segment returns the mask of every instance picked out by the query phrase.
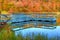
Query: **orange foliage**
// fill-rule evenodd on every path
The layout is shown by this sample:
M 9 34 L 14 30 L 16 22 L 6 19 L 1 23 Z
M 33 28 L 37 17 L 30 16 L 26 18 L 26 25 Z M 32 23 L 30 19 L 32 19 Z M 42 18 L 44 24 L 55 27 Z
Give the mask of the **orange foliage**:
M 57 24 L 60 25 L 60 18 L 57 18 Z
M 17 0 L 19 1 L 13 0 L 4 0 L 3 4 L 2 2 L 3 7 L 4 5 L 3 10 L 7 10 L 9 5 L 11 5 L 8 3 L 11 3 L 15 5 L 12 5 L 16 7 L 16 9 L 15 11 L 13 7 L 12 9 L 10 7 L 9 10 L 7 11 L 9 11 L 13 9 L 15 13 L 16 10 L 19 10 L 18 12 L 56 12 L 60 11 L 59 9 L 60 7 L 60 2 L 54 2 L 57 0 L 53 1 L 55 0 L 47 0 L 49 1 L 43 0 Z M 21 9 L 19 8 L 23 9 L 24 10 L 20 10 Z M 0 8 L 1 10 L 1 6 Z M 3 0 L 1 0 L 1 1 L 2 1 Z M 46 2 L 45 3 L 45 1 L 46 1 Z M 7 4 L 8 4 L 8 5 L 7 6 Z M 21 7 L 22 7 L 23 8 L 21 8 Z M 12 7 L 12 6 L 11 6 L 11 7 Z

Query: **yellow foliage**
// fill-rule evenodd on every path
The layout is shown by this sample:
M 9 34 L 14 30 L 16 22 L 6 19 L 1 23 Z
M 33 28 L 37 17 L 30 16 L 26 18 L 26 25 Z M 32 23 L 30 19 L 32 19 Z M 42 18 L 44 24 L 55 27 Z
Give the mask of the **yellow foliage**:
M 8 12 L 6 11 L 1 11 L 1 14 L 8 14 Z

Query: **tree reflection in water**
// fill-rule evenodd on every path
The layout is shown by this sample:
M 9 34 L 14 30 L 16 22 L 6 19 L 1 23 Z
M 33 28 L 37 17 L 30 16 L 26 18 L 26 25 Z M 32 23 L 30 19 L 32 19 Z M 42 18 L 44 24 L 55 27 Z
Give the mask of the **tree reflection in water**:
M 10 21 L 12 24 L 12 26 L 21 27 L 25 27 L 23 28 L 28 27 L 42 27 L 40 26 L 52 27 L 56 24 L 56 18 L 52 17 L 49 17 L 45 18 L 47 17 L 43 18 L 35 17 L 31 17 L 30 15 L 20 14 L 16 14 L 18 15 L 15 14 L 13 15 L 12 16 Z M 39 16 L 39 15 L 38 14 L 38 16 Z

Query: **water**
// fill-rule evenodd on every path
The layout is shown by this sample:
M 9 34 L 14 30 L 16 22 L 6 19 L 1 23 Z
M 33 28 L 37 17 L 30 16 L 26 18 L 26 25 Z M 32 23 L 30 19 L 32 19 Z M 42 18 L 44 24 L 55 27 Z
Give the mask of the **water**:
M 13 23 L 12 26 L 20 26 L 23 27 L 25 24 L 30 24 L 33 23 L 36 27 L 38 24 L 56 24 L 56 18 L 53 18 L 53 17 L 52 18 L 40 18 L 38 17 L 39 15 L 37 17 L 32 17 L 31 15 L 25 15 L 25 14 L 13 14 L 11 15 L 11 19 L 8 21 L 8 24 L 9 22 Z M 31 23 L 30 21 L 27 20 L 41 20 L 40 22 L 39 21 L 32 21 Z M 44 22 L 45 20 L 48 20 L 52 22 Z M 24 22 L 24 21 L 28 21 L 28 22 Z M 14 21 L 15 23 L 13 23 Z M 18 22 L 16 23 L 16 22 Z
M 33 32 L 35 35 L 39 34 L 43 35 L 47 35 L 49 37 L 47 38 L 58 37 L 56 36 L 60 37 L 60 32 L 57 31 L 60 31 L 60 26 L 55 26 L 57 27 L 53 29 L 53 27 L 56 27 L 54 26 L 53 25 L 51 29 L 42 27 L 43 28 L 38 28 L 37 25 L 40 24 L 56 24 L 56 18 L 42 18 L 34 17 L 34 18 L 30 16 L 32 15 L 19 14 L 13 14 L 15 15 L 11 15 L 11 19 L 7 22 L 9 23 L 10 21 L 12 23 L 11 26 L 14 27 L 12 26 L 17 26 L 19 28 L 15 29 L 15 28 L 12 29 L 15 33 L 16 36 L 20 34 L 21 32 L 24 37 L 28 34 L 29 35 L 31 35 Z M 30 24 L 33 23 L 35 28 L 29 28 L 23 29 L 24 25 L 26 24 Z M 27 22 L 22 22 L 27 20 L 42 20 L 42 23 L 41 21 L 39 22 L 40 21 Z M 44 20 L 48 20 L 53 22 L 44 22 Z M 17 23 L 13 23 L 14 22 L 18 22 Z M 19 21 L 21 23 L 18 23 Z M 46 27 L 46 26 L 45 25 L 45 27 Z M 16 30 L 17 30 L 17 31 L 16 32 Z
M 56 37 L 58 39 L 59 36 L 60 38 L 60 26 L 56 26 L 56 28 L 54 29 L 50 29 L 38 28 L 30 28 L 22 29 L 18 28 L 14 30 L 15 29 L 13 29 L 15 32 L 16 37 L 17 35 L 22 34 L 23 37 L 26 37 L 28 33 L 29 36 L 32 36 L 32 33 L 34 33 L 34 35 L 39 35 L 37 34 L 45 35 L 46 37 L 46 34 L 48 38 L 51 38 Z M 20 29 L 17 31 L 15 30 Z
M 32 36 L 31 34 L 34 33 L 36 36 L 37 34 L 46 35 L 48 36 L 48 38 L 57 37 L 57 38 L 60 37 L 60 32 L 59 31 L 60 31 L 60 26 L 56 26 L 56 28 L 53 29 L 53 27 L 55 27 L 55 26 L 52 27 L 52 29 L 49 29 L 49 28 L 44 28 L 44 27 L 40 28 L 37 27 L 38 24 L 56 24 L 56 18 L 48 18 L 48 19 L 45 18 L 38 18 L 38 17 L 34 17 L 35 18 L 31 17 L 31 15 L 25 15 L 25 14 L 13 14 L 13 15 L 11 15 L 11 19 L 8 21 L 8 24 L 9 22 L 12 23 L 11 25 L 13 27 L 13 26 L 17 26 L 17 29 L 14 28 L 12 30 L 14 31 L 16 36 L 19 35 L 21 33 L 25 37 L 27 34 L 29 35 Z M 26 29 L 23 29 L 24 26 L 25 24 L 30 24 L 33 23 L 35 26 L 34 26 L 35 28 L 26 28 Z M 33 22 L 21 22 L 21 21 L 25 21 L 25 20 L 42 20 L 42 22 L 33 21 Z M 50 23 L 50 22 L 44 22 L 44 20 L 50 20 L 50 21 L 53 21 Z M 13 22 L 20 22 L 20 23 L 13 23 Z M 19 28 L 19 27 L 21 27 Z M 57 37 L 57 36 L 59 36 Z

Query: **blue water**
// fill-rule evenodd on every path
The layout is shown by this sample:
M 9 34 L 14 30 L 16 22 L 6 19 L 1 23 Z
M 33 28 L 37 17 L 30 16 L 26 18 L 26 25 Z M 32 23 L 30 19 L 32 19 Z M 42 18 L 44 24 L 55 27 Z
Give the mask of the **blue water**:
M 56 37 L 56 39 L 60 38 L 60 26 L 56 26 L 56 28 L 54 29 L 50 29 L 38 28 L 29 28 L 23 29 L 16 31 L 15 32 L 16 37 L 17 35 L 22 34 L 23 37 L 26 37 L 27 35 L 32 36 L 33 32 L 35 36 L 36 35 L 41 34 L 42 36 L 45 35 L 46 37 L 46 34 L 48 38 L 51 38 Z
M 32 36 L 32 33 L 36 34 L 35 35 L 39 34 L 44 35 L 46 36 L 47 34 L 48 38 L 57 37 L 58 40 L 58 36 L 60 39 L 60 26 L 56 26 L 56 28 L 55 29 L 51 29 L 41 28 L 36 28 L 37 26 L 37 24 L 52 24 L 48 22 L 47 23 L 45 22 L 39 22 L 35 21 L 31 22 L 22 22 L 20 21 L 31 20 L 52 20 L 53 22 L 51 23 L 56 24 L 56 20 L 55 22 L 56 18 L 47 18 L 49 19 L 44 18 L 40 18 L 36 17 L 37 18 L 32 18 L 31 15 L 19 14 L 14 14 L 10 16 L 12 17 L 11 18 L 8 22 L 8 23 L 11 22 L 9 23 L 16 22 L 20 22 L 22 23 L 17 23 L 11 24 L 12 28 L 14 26 L 20 27 L 24 27 L 24 24 L 34 23 L 35 27 L 34 25 L 35 28 L 28 28 L 24 29 L 20 28 L 17 29 L 22 29 L 17 31 L 13 30 L 15 28 L 12 29 L 15 33 L 16 36 L 20 34 L 20 33 L 25 37 L 28 33 L 28 35 Z M 53 27 L 54 27 L 54 26 L 53 25 Z
M 32 36 L 32 33 L 34 33 L 36 36 L 37 34 L 45 35 L 46 36 L 47 34 L 48 38 L 57 37 L 57 38 L 60 37 L 60 32 L 59 31 L 60 31 L 60 26 L 56 26 L 56 28 L 55 29 L 46 29 L 46 28 L 36 28 L 37 27 L 37 24 L 52 24 L 53 23 L 53 24 L 56 24 L 56 21 L 55 20 L 56 20 L 56 18 L 48 18 L 48 19 L 45 18 L 38 18 L 37 16 L 36 18 L 32 18 L 31 15 L 17 14 L 16 15 L 14 14 L 14 15 L 11 15 L 11 20 L 8 21 L 8 24 L 9 22 L 21 22 L 21 23 L 14 23 L 14 24 L 11 24 L 12 26 L 17 26 L 17 27 L 24 27 L 24 24 L 34 23 L 35 26 L 34 26 L 35 28 L 26 28 L 26 29 L 21 29 L 21 30 L 15 31 L 14 29 L 13 31 L 15 31 L 15 34 L 16 36 L 19 35 L 21 33 L 25 37 L 27 34 L 29 35 Z M 37 22 L 37 21 L 33 21 L 33 22 L 21 22 L 21 21 L 25 21 L 25 20 L 52 20 L 53 22 L 52 23 L 48 22 L 46 23 L 46 22 Z M 59 36 L 57 37 L 57 36 Z M 54 26 L 53 26 L 54 27 Z M 19 28 L 20 29 L 20 28 Z
M 25 24 L 34 23 L 35 27 L 36 26 L 39 24 L 56 24 L 56 18 L 51 17 L 53 18 L 43 18 L 33 17 L 35 18 L 31 17 L 31 15 L 19 14 L 13 14 L 12 13 L 11 18 L 8 22 L 8 23 L 11 22 L 20 22 L 22 23 L 15 23 L 11 25 L 14 26 L 24 26 Z M 26 21 L 27 20 L 42 20 L 43 22 L 39 22 L 35 21 L 31 22 L 21 22 L 22 21 Z M 54 21 L 50 23 L 51 22 L 44 22 L 44 19 L 45 20 Z M 38 14 L 38 16 L 39 16 L 39 15 Z

